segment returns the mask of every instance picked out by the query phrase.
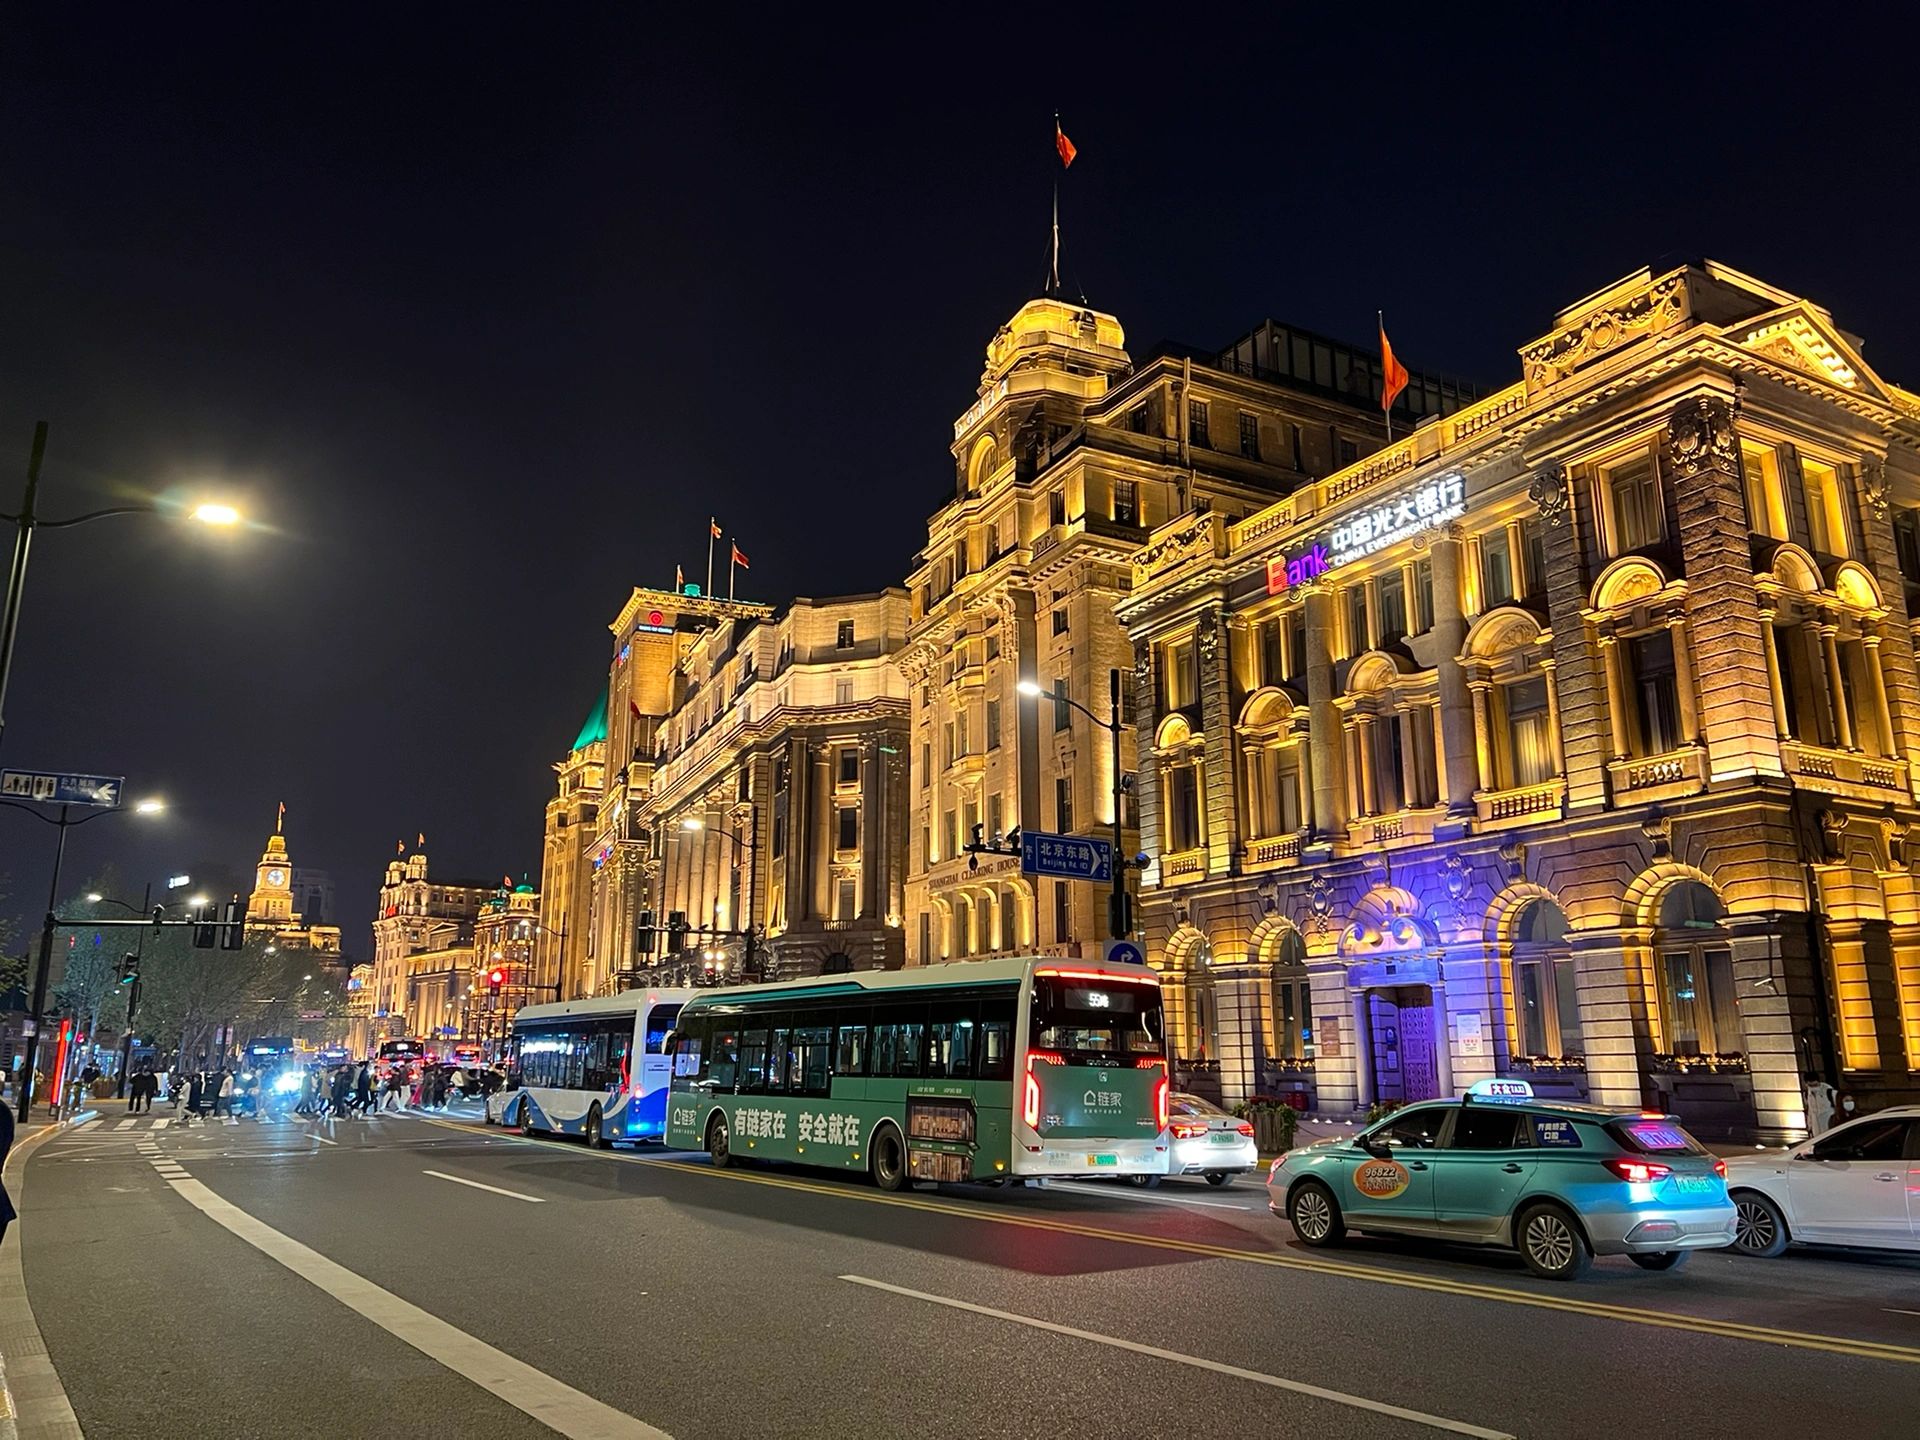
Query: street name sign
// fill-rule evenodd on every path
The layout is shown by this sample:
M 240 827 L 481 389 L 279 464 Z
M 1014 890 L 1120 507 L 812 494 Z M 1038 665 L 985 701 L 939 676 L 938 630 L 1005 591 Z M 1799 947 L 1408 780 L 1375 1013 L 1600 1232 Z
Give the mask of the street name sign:
M 1112 846 L 1108 841 L 1023 830 L 1021 834 L 1021 872 L 1026 875 L 1108 882 L 1112 876 Z
M 88 806 L 111 809 L 119 808 L 125 777 L 82 774 L 6 770 L 0 772 L 0 797 L 17 798 L 44 803 Z

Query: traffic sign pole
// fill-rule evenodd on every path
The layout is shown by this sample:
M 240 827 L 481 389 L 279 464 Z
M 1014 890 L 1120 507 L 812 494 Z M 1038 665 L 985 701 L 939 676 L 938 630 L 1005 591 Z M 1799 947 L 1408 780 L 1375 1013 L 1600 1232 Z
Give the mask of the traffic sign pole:
M 17 1092 L 16 1115 L 21 1123 L 27 1122 L 35 1093 L 35 1062 L 50 973 L 50 965 L 56 922 L 56 911 L 67 830 L 69 826 L 69 807 L 62 805 L 58 822 L 58 840 L 30 1005 L 30 1027 L 26 1036 Z

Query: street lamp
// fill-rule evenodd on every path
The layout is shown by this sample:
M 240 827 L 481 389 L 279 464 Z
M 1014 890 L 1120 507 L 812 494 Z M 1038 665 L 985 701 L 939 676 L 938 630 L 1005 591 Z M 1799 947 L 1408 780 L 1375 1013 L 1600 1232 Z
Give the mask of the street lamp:
M 108 507 L 59 520 L 44 519 L 36 513 L 35 504 L 47 436 L 47 422 L 36 423 L 21 509 L 13 515 L 0 515 L 16 526 L 11 566 L 0 623 L 0 739 L 4 736 L 4 705 L 15 646 L 33 534 L 36 528 L 62 529 L 118 515 L 162 513 L 159 506 L 153 502 Z M 226 504 L 204 503 L 185 513 L 186 518 L 213 528 L 229 528 L 240 522 L 240 512 Z
M 21 1059 L 21 1076 L 16 1107 L 17 1119 L 23 1123 L 28 1119 L 35 1092 L 34 1067 L 49 980 L 61 873 L 68 829 L 119 811 L 102 809 L 76 819 L 71 818 L 69 805 L 62 804 L 57 818 L 48 817 L 30 806 L 13 801 L 0 801 L 11 808 L 19 809 L 39 820 L 57 827 L 58 839 L 30 1005 L 30 1025 Z M 134 807 L 137 814 L 152 814 L 163 808 L 156 804 L 152 810 L 144 801 Z
M 1125 876 L 1126 860 L 1124 855 L 1122 817 L 1125 786 L 1121 763 L 1121 671 L 1110 669 L 1110 712 L 1105 720 L 1061 691 L 1046 691 L 1032 678 L 1020 679 L 1016 688 L 1021 695 L 1033 699 L 1045 697 L 1078 711 L 1094 724 L 1108 731 L 1110 737 L 1113 773 L 1112 802 L 1112 893 L 1109 906 L 1110 934 L 1113 939 L 1127 939 L 1131 932 L 1130 908 Z
M 756 824 L 753 840 L 744 840 L 729 828 L 710 828 L 699 815 L 690 814 L 682 817 L 676 827 L 679 831 L 711 834 L 726 840 L 735 850 L 735 871 L 744 866 L 748 875 L 744 918 L 750 922 L 752 905 L 757 893 L 755 870 L 755 854 L 758 835 Z M 743 965 L 750 979 L 757 979 L 758 948 L 755 927 L 748 922 L 737 933 L 745 937 L 746 947 Z M 712 916 L 701 917 L 710 923 L 699 927 L 706 933 L 712 933 Z M 721 952 L 709 952 L 702 959 L 716 960 Z M 713 908 L 718 911 L 720 900 L 716 895 Z M 671 838 L 670 834 L 661 836 L 663 840 Z

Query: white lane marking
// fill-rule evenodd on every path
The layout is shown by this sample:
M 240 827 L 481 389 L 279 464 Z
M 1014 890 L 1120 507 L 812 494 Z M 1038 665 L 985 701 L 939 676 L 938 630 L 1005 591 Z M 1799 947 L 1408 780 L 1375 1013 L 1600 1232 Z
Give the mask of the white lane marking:
M 338 1146 L 339 1142 L 322 1135 L 316 1134 L 310 1134 L 308 1138 L 329 1145 Z
M 1899 1309 L 1890 1307 L 1883 1307 L 1886 1313 L 1893 1313 L 1911 1316 L 1920 1316 L 1920 1310 Z
M 1144 1194 L 1125 1189 L 1101 1187 L 1075 1181 L 1053 1180 L 1048 1188 L 1069 1188 L 1085 1194 L 1153 1203 L 1228 1209 L 1250 1213 L 1254 1207 L 1226 1202 L 1210 1201 L 1163 1195 Z
M 173 1189 L 216 1223 L 311 1284 L 442 1365 L 570 1440 L 672 1440 L 666 1433 L 569 1386 L 453 1326 L 260 1221 L 225 1200 L 196 1180 L 170 1181 Z
M 425 1169 L 421 1173 L 481 1190 L 531 1203 L 547 1203 L 543 1197 L 538 1197 L 468 1179 L 431 1169 Z
M 157 1131 L 167 1128 L 172 1123 L 170 1117 L 159 1117 L 152 1125 L 152 1130 Z
M 1514 1440 L 1513 1435 L 1375 1400 L 1161 1348 L 854 1275 L 840 1275 L 840 1280 L 893 1294 L 1205 1370 L 1441 1430 L 1486 1440 Z
M 124 1130 L 132 1128 L 139 1128 L 140 1122 L 137 1117 L 116 1120 L 110 1127 L 117 1130 Z

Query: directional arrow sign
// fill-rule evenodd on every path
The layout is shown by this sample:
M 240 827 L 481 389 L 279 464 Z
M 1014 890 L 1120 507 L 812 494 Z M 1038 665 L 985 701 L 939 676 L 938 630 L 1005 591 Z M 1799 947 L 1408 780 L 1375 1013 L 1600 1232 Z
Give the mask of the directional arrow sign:
M 51 804 L 88 806 L 109 809 L 119 808 L 125 777 L 66 773 L 0 770 L 0 796 Z
M 1022 830 L 1021 835 L 1021 870 L 1024 875 L 1109 882 L 1112 875 L 1112 847 L 1108 841 Z

